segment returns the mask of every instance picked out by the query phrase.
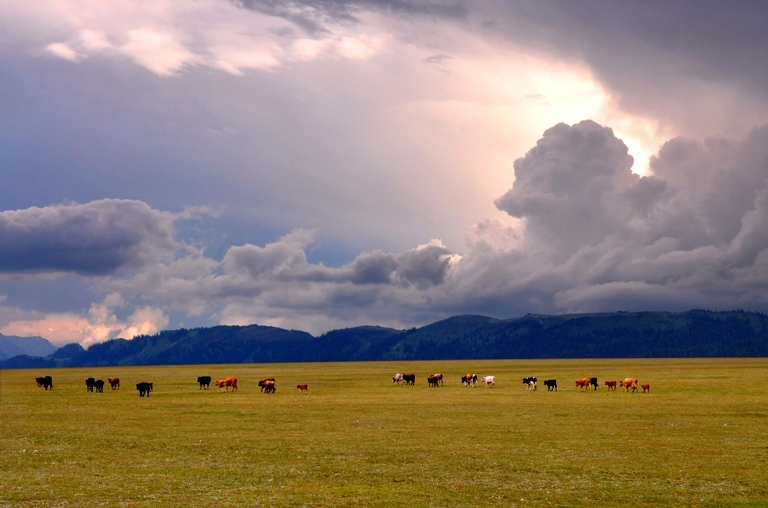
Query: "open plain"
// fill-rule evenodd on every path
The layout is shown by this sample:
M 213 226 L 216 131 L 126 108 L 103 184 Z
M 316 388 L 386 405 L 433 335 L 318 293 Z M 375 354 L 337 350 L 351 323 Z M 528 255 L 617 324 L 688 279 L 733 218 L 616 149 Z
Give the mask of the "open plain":
M 768 359 L 729 359 L 522 360 L 157 366 L 0 371 L 0 506 L 195 506 L 199 507 L 292 506 L 768 506 Z M 602 382 L 631 376 L 651 385 L 651 394 L 608 392 Z M 238 392 L 198 389 L 196 377 L 238 377 Z M 496 376 L 496 388 L 464 388 L 458 380 L 466 372 Z M 120 391 L 86 392 L 85 378 L 121 377 Z M 579 392 L 574 380 L 596 375 L 601 385 L 597 391 Z M 416 373 L 416 386 L 392 385 L 395 372 Z M 256 383 L 264 377 L 276 377 L 277 393 L 261 394 Z M 135 385 L 142 380 L 155 383 L 149 398 L 139 398 Z M 438 372 L 445 374 L 445 386 L 428 388 L 427 375 Z M 52 375 L 53 390 L 36 387 L 34 377 Z M 526 391 L 522 377 L 538 376 L 538 391 Z M 557 378 L 558 392 L 547 392 L 542 380 Z M 300 393 L 295 385 L 308 383 L 308 393 Z

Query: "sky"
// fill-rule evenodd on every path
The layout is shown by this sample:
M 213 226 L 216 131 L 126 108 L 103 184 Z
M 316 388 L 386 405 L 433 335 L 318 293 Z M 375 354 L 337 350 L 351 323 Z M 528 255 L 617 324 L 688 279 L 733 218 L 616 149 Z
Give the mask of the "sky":
M 768 15 L 768 6 L 752 1 L 655 2 L 471 0 L 41 0 L 37 2 L 0 2 L 0 333 L 87 344 L 184 327 L 260 324 L 318 333 L 365 324 L 406 328 L 465 313 L 509 318 L 527 314 L 692 309 L 768 311 Z

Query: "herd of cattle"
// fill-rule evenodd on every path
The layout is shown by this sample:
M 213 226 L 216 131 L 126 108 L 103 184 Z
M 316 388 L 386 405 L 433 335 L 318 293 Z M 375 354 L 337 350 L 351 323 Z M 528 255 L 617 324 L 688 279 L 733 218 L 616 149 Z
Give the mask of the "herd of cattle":
M 237 382 L 237 378 L 231 376 L 214 382 L 219 391 L 228 392 L 231 386 L 233 392 L 238 390 Z M 89 377 L 85 382 L 87 392 L 103 393 L 104 381 Z M 267 378 L 259 381 L 258 385 L 262 393 L 275 393 L 276 389 L 275 382 L 275 378 Z M 149 397 L 150 393 L 154 391 L 154 386 L 152 382 L 140 382 L 135 385 L 140 397 Z M 47 390 L 53 387 L 52 376 L 36 377 L 35 380 L 39 388 L 43 387 Z M 197 378 L 199 389 L 208 389 L 213 379 L 209 376 L 201 376 Z M 120 378 L 108 378 L 108 382 L 113 390 L 120 390 Z M 308 384 L 301 384 L 296 386 L 300 392 L 308 392 Z
M 473 387 L 482 382 L 489 388 L 495 387 L 496 383 L 495 375 L 480 377 L 476 374 L 469 373 L 461 377 L 461 383 L 467 387 Z M 608 380 L 604 383 L 610 391 L 616 391 L 617 387 L 622 387 L 627 391 L 637 392 L 638 382 L 637 378 L 626 378 L 620 381 L 614 380 Z M 576 386 L 582 391 L 597 390 L 599 385 L 597 377 L 584 377 L 576 381 Z M 231 376 L 214 382 L 216 387 L 221 391 L 228 392 L 231 386 L 233 392 L 238 390 L 237 378 Z M 392 379 L 393 384 L 415 385 L 416 379 L 416 374 L 396 373 Z M 266 378 L 257 382 L 261 392 L 269 394 L 276 392 L 275 378 Z M 102 393 L 106 382 L 89 377 L 85 382 L 87 391 Z M 140 382 L 135 385 L 140 397 L 149 396 L 154 387 L 152 382 Z M 436 387 L 443 385 L 443 373 L 436 373 L 427 377 L 428 387 Z M 52 376 L 35 377 L 38 387 L 43 387 L 47 390 L 53 388 Z M 535 391 L 537 387 L 537 377 L 526 377 L 521 380 L 528 390 Z M 196 379 L 200 389 L 208 389 L 212 381 L 211 376 L 201 376 Z M 557 380 L 549 379 L 543 382 L 548 391 L 557 391 Z M 107 378 L 112 390 L 120 390 L 120 378 Z M 296 387 L 301 392 L 308 392 L 308 384 L 300 384 Z M 650 384 L 640 384 L 644 393 L 650 393 Z
M 474 387 L 479 383 L 483 383 L 489 388 L 493 388 L 496 384 L 496 380 L 495 376 L 486 376 L 478 378 L 477 374 L 469 373 L 461 377 L 461 384 L 467 387 Z M 637 392 L 638 380 L 635 378 L 626 378 L 620 381 L 614 380 L 604 381 L 609 391 L 615 391 L 617 386 L 624 387 L 626 391 Z M 587 377 L 576 380 L 576 385 L 582 392 L 590 389 L 597 390 L 599 385 L 597 377 Z M 402 381 L 406 385 L 415 385 L 415 374 L 396 373 L 392 379 L 392 383 L 399 385 Z M 436 387 L 443 384 L 443 374 L 437 373 L 427 377 L 428 387 Z M 533 391 L 537 389 L 537 377 L 526 377 L 521 380 L 528 390 Z M 557 383 L 556 379 L 549 379 L 544 381 L 547 391 L 557 391 Z M 641 384 L 644 393 L 650 393 L 650 384 Z

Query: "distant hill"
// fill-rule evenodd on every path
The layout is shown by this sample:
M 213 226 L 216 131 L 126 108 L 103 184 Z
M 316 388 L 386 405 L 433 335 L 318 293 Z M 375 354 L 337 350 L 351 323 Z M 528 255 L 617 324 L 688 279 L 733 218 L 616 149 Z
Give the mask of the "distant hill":
M 58 348 L 42 337 L 28 337 L 8 336 L 0 334 L 0 360 L 4 360 L 19 355 L 24 355 L 42 357 L 52 354 Z
M 164 331 L 156 335 L 136 337 L 132 340 L 117 339 L 94 345 L 85 350 L 75 344 L 69 345 L 44 358 L 18 356 L 0 363 L 0 368 L 36 368 L 59 366 L 84 366 L 336 361 L 505 358 L 514 359 L 541 358 L 695 357 L 743 357 L 768 356 L 768 315 L 743 311 L 720 312 L 693 310 L 681 313 L 659 312 L 625 312 L 559 315 L 529 315 L 512 319 L 498 319 L 482 316 L 455 316 L 423 327 L 406 330 L 366 326 L 336 330 L 316 337 L 304 332 L 257 325 L 231 326 Z

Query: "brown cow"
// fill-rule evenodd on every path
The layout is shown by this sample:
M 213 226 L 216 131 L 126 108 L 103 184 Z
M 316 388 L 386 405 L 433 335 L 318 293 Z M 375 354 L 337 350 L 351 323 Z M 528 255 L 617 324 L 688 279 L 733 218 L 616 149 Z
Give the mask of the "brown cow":
M 120 385 L 120 379 L 118 378 L 108 378 L 108 381 L 111 386 L 112 390 L 118 389 L 119 391 Z
M 259 380 L 258 386 L 260 387 L 260 391 L 264 392 L 264 387 L 266 382 L 270 381 L 274 383 L 275 382 L 275 378 L 273 378 L 269 377 L 271 378 L 266 378 L 260 381 Z
M 580 391 L 584 391 L 588 389 L 590 385 L 590 378 L 582 378 L 576 381 L 576 386 L 580 388 Z
M 299 384 L 298 386 L 297 384 L 297 389 L 301 390 L 299 391 L 302 392 L 307 392 L 308 394 L 308 385 L 306 384 Z
M 224 388 L 228 393 L 228 387 L 232 386 L 234 391 L 238 390 L 237 383 L 237 378 L 233 377 L 228 377 L 221 380 L 216 381 L 216 385 L 219 389 Z
M 269 394 L 270 393 L 275 393 L 276 389 L 274 380 L 265 380 L 262 387 L 265 393 Z
M 649 393 L 650 391 L 650 385 L 648 384 L 642 384 L 641 387 L 643 389 L 643 393 Z
M 620 386 L 624 387 L 625 388 L 625 392 L 628 392 L 631 388 L 633 393 L 637 391 L 637 382 L 638 382 L 636 378 L 626 378 L 620 382 Z
M 617 381 L 613 380 L 608 380 L 610 381 L 605 381 L 605 384 L 608 388 L 608 390 L 612 390 L 615 391 L 617 386 Z

